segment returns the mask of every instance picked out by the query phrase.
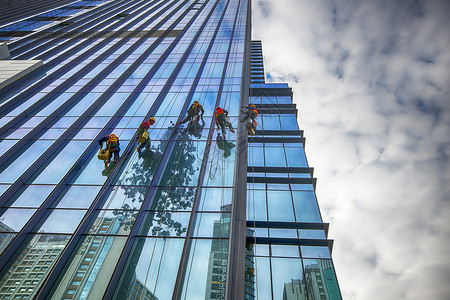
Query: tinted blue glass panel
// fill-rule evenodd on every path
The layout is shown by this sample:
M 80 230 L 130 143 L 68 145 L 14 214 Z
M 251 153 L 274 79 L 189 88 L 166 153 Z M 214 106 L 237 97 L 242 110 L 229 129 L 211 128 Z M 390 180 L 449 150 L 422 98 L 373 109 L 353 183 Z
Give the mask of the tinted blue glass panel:
M 200 190 L 198 211 L 221 211 L 223 206 L 231 205 L 232 195 L 232 188 L 204 188 Z
M 289 167 L 307 167 L 308 165 L 306 159 L 305 153 L 304 153 L 303 149 L 301 149 L 286 147 L 285 150 L 286 150 L 286 154 Z
M 204 299 L 207 291 L 211 284 L 211 278 L 207 275 L 212 273 L 212 268 L 215 268 L 214 272 L 217 276 L 217 281 L 220 286 L 216 289 L 224 292 L 216 297 L 224 297 L 227 259 L 228 240 L 224 239 L 220 240 L 200 239 L 192 240 L 186 274 L 184 278 L 182 294 L 181 299 Z M 212 256 L 216 259 L 211 259 Z
M 61 199 L 56 207 L 59 208 L 73 208 L 86 209 L 90 207 L 101 187 L 99 186 L 70 186 L 68 190 Z
M 152 296 L 158 299 L 171 299 L 174 286 L 178 270 L 179 263 L 183 247 L 184 239 L 171 239 L 139 238 L 135 240 L 133 248 L 121 277 L 120 283 L 115 295 L 114 299 L 131 299 L 135 297 L 136 293 L 135 289 L 138 284 L 143 285 L 142 298 L 151 299 Z
M 15 160 L 14 162 L 4 169 L 0 169 L 2 171 L 0 174 L 0 183 L 13 183 L 36 159 L 54 142 L 50 140 L 38 140 L 33 144 L 29 146 L 25 149 L 20 158 Z
M 0 226 L 0 231 L 5 232 L 19 232 L 28 221 L 37 209 L 14 209 L 12 208 L 7 210 L 1 215 L 0 220 L 3 226 Z
M 12 233 L 0 233 L 0 254 L 4 253 L 3 252 L 14 238 L 15 238 L 16 234 Z
M 269 221 L 279 221 L 294 222 L 294 216 L 292 204 L 291 195 L 289 191 L 267 191 L 268 203 L 268 209 Z
M 272 256 L 289 257 L 298 258 L 299 256 L 299 248 L 298 246 L 278 245 L 271 245 L 272 255 Z
M 85 210 L 53 210 L 50 215 L 42 226 L 38 230 L 39 233 L 73 233 L 79 224 L 81 220 L 86 212 Z
M 266 192 L 259 190 L 247 190 L 247 220 L 267 221 L 267 217 Z
M 196 222 L 195 224 L 193 236 L 198 237 L 216 237 L 214 238 L 222 237 L 227 238 L 229 235 L 229 228 L 231 213 L 220 213 L 222 214 L 214 213 L 197 213 Z
M 340 293 L 332 261 L 323 259 L 304 259 L 303 261 L 305 273 L 306 278 L 313 278 L 317 279 L 313 282 L 320 284 L 312 284 L 311 280 L 309 285 L 308 283 L 308 297 L 313 299 L 314 295 L 321 295 L 325 294 L 329 300 L 338 300 L 342 299 Z
M 168 236 L 177 237 L 182 237 L 186 235 L 187 229 L 189 222 L 190 217 L 190 213 L 184 212 L 145 212 L 145 218 L 144 225 L 140 232 L 140 235 L 153 236 L 170 237 Z
M 293 290 L 295 285 L 298 289 L 304 292 L 305 288 L 303 287 L 298 288 L 298 286 L 303 284 L 302 264 L 300 259 L 286 258 L 271 258 L 272 280 L 273 295 L 273 299 L 283 299 L 284 288 L 286 284 L 291 284 Z
M 322 222 L 319 211 L 314 192 L 310 192 L 306 191 L 302 192 L 296 191 L 292 191 L 293 198 L 295 211 L 297 222 Z
M 265 156 L 265 165 L 268 167 L 286 167 L 286 159 L 284 149 L 284 147 L 279 146 L 281 147 L 266 147 L 264 148 Z
M 44 201 L 54 188 L 54 185 L 29 185 L 23 192 L 20 196 L 19 195 L 10 207 L 39 207 Z
M 51 162 L 49 164 L 33 182 L 33 183 L 38 184 L 48 183 L 53 184 L 57 184 L 69 170 L 71 167 L 77 160 L 80 154 L 83 153 L 90 143 L 90 141 L 73 141 L 68 143 L 66 147 L 60 151 L 56 158 Z
M 69 288 L 73 290 L 75 295 L 82 295 L 86 299 L 101 299 L 104 293 L 120 254 L 126 241 L 126 237 L 102 236 L 94 236 L 90 235 L 81 241 L 77 252 L 66 272 L 63 279 L 59 284 L 52 298 L 53 299 L 63 299 L 66 292 Z M 84 280 L 79 280 L 81 276 Z
M 330 253 L 328 247 L 310 246 L 301 246 L 301 251 L 303 259 L 304 258 L 331 258 L 330 255 Z
M 261 300 L 271 300 L 277 298 L 272 298 L 271 278 L 270 265 L 270 258 L 266 257 L 255 257 L 255 277 L 256 285 L 255 283 L 256 295 L 256 299 Z M 281 299 L 283 298 L 278 298 Z
M 281 122 L 281 126 L 282 130 L 299 130 L 297 120 L 295 115 L 282 115 L 280 118 Z

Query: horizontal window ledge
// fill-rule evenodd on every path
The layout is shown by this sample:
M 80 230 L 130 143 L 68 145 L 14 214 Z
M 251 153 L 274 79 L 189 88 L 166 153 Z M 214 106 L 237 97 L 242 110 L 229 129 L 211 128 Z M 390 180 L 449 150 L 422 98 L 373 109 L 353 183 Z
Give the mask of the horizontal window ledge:
M 264 167 L 248 166 L 247 169 L 248 172 L 254 172 L 275 173 L 308 173 L 312 175 L 310 176 L 313 176 L 314 168 L 300 167 Z
M 303 239 L 276 238 L 258 237 L 246 237 L 247 244 L 260 244 L 283 245 L 290 245 L 309 246 L 328 247 L 331 255 L 333 246 L 333 240 Z
M 292 89 L 290 88 L 250 88 L 250 91 L 249 96 L 291 96 L 292 98 Z
M 248 138 L 248 142 L 251 143 L 300 143 L 304 144 L 305 140 L 305 138 L 299 137 L 269 137 L 249 136 Z M 258 135 L 257 132 L 256 135 Z
M 297 109 L 295 108 L 273 108 L 267 109 L 259 108 L 258 106 L 258 110 L 259 114 L 293 114 L 297 115 Z
M 247 176 L 247 183 L 265 183 L 286 184 L 312 184 L 315 188 L 317 179 L 315 178 L 295 178 L 265 177 L 259 177 Z
M 303 137 L 303 130 L 256 130 L 256 135 L 261 136 L 277 136 L 275 135 L 284 136 L 296 136 Z
M 252 228 L 271 228 L 292 229 L 315 230 L 324 230 L 326 236 L 328 235 L 329 225 L 329 223 L 319 223 L 297 222 L 281 222 L 261 221 L 247 221 L 247 227 Z
M 296 104 L 258 104 L 256 105 L 258 110 L 265 109 L 296 109 Z

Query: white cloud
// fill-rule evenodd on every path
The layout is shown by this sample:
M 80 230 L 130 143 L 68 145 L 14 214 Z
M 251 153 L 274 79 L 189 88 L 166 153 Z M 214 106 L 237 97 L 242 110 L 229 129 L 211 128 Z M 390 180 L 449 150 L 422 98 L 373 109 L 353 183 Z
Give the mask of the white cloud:
M 253 1 L 253 40 L 262 39 L 265 69 L 278 82 L 288 82 L 294 91 L 294 100 L 299 108 L 299 121 L 307 139 L 306 150 L 310 166 L 314 167 L 318 180 L 317 193 L 324 220 L 330 223 L 330 238 L 336 239 L 333 256 L 344 299 L 447 299 L 450 294 L 449 224 L 450 214 L 450 37 L 450 1 L 314 1 L 280 0 L 276 1 Z

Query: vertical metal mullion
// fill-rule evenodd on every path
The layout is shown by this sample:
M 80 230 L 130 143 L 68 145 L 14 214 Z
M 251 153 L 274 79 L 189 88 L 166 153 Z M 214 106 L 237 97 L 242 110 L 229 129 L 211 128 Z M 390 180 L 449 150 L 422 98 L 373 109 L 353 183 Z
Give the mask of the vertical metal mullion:
M 230 235 L 229 252 L 227 272 L 226 299 L 243 299 L 245 290 L 245 256 L 246 234 L 246 210 L 247 182 L 248 136 L 244 123 L 239 122 L 239 130 L 238 143 L 236 149 L 235 174 L 234 179 L 233 200 L 233 208 L 231 218 Z M 243 79 L 241 87 L 241 98 L 240 105 L 248 106 L 251 67 L 250 63 L 251 51 L 251 1 L 247 0 L 247 16 L 244 51 L 244 65 L 242 77 Z

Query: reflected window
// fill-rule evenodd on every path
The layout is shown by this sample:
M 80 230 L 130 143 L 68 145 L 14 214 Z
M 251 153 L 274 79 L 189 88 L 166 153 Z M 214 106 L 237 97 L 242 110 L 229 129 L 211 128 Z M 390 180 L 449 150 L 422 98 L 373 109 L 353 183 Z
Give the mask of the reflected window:
M 119 300 L 124 299 L 171 299 L 174 285 L 177 275 L 182 249 L 183 249 L 184 239 L 158 238 L 140 238 L 136 239 L 123 272 L 117 289 L 113 298 Z

